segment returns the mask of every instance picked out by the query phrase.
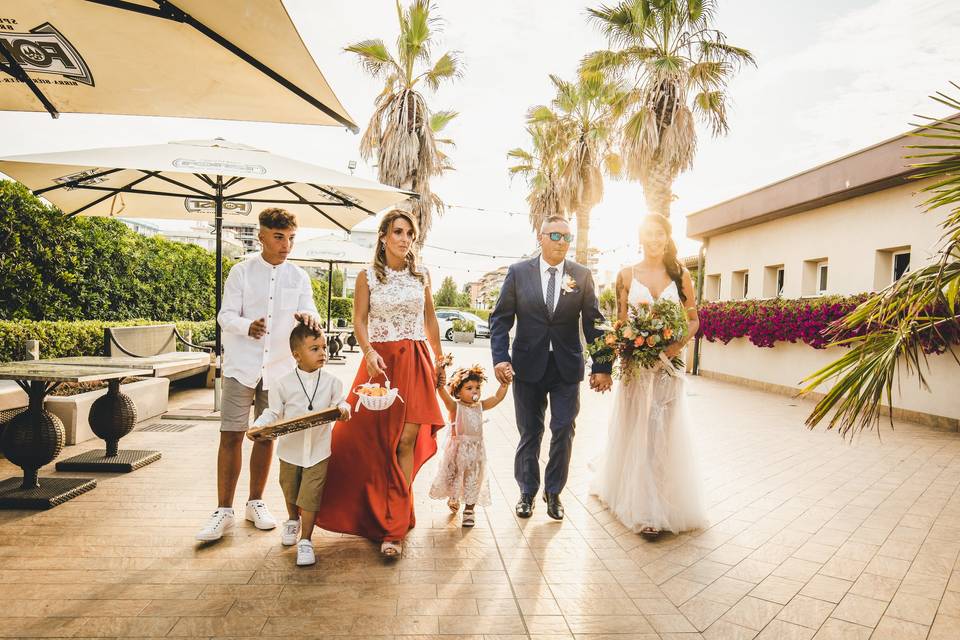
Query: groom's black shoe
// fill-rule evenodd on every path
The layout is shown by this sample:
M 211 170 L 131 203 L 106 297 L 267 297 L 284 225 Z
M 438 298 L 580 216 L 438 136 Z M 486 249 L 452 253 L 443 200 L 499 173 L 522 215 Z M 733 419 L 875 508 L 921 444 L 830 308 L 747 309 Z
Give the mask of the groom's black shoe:
M 547 503 L 547 513 L 550 518 L 557 520 L 562 520 L 564 517 L 564 509 L 559 498 L 559 494 L 549 493 L 545 492 L 543 496 L 544 501 Z
M 532 516 L 534 507 L 533 504 L 534 496 L 530 494 L 522 493 L 516 507 L 516 513 L 519 518 L 529 518 Z

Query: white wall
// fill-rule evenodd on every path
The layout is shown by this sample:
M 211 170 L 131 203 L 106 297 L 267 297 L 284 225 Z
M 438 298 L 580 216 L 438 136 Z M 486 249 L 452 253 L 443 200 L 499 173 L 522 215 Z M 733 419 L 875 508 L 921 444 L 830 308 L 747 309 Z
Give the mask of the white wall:
M 806 385 L 799 384 L 802 379 L 842 356 L 847 351 L 839 347 L 818 350 L 801 343 L 778 343 L 772 348 L 761 348 L 751 344 L 747 338 L 737 338 L 726 344 L 702 341 L 700 365 L 701 370 L 799 390 Z M 949 354 L 928 357 L 929 369 L 924 374 L 930 387 L 929 392 L 920 388 L 916 377 L 902 372 L 899 389 L 894 385 L 894 407 L 910 411 L 955 420 L 960 418 L 960 368 Z M 829 387 L 821 387 L 818 391 L 827 391 Z
M 877 251 L 909 246 L 911 250 L 911 266 L 915 268 L 933 256 L 942 232 L 939 226 L 945 213 L 923 213 L 918 206 L 924 197 L 916 193 L 922 185 L 919 181 L 813 210 L 711 237 L 707 245 L 705 275 L 720 275 L 719 299 L 724 300 L 740 298 L 731 288 L 735 272 L 746 270 L 750 273 L 748 298 L 762 298 L 765 267 L 783 264 L 785 269 L 783 297 L 796 298 L 809 293 L 803 290 L 803 271 L 812 261 L 827 259 L 829 267 L 828 293 L 851 294 L 874 290 L 876 283 Z

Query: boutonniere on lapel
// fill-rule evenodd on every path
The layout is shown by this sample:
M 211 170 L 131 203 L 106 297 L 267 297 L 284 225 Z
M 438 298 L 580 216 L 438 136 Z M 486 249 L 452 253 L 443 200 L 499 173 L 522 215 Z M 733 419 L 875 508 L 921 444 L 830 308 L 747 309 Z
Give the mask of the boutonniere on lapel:
M 575 280 L 572 276 L 568 275 L 564 279 L 561 288 L 562 294 L 566 294 L 573 293 L 577 291 L 577 284 Z

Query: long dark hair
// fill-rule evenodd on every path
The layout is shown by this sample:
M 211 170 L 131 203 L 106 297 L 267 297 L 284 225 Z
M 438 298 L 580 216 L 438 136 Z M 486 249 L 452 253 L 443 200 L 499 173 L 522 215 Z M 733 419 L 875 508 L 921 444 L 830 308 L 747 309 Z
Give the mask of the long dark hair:
M 686 302 L 686 297 L 683 288 L 683 267 L 677 257 L 678 250 L 672 235 L 672 226 L 668 219 L 658 214 L 648 214 L 643 221 L 643 225 L 651 222 L 661 227 L 665 233 L 667 240 L 663 258 L 663 264 L 669 276 L 676 286 L 681 302 Z
M 385 238 L 393 222 L 398 219 L 404 219 L 409 223 L 414 232 L 414 240 L 419 236 L 419 228 L 412 214 L 399 209 L 394 209 L 387 213 L 381 221 L 378 230 L 377 242 L 374 254 L 373 269 L 377 280 L 381 283 L 386 283 L 386 261 Z M 418 270 L 414 253 L 411 249 L 405 257 L 406 266 L 410 274 L 425 284 L 425 276 Z

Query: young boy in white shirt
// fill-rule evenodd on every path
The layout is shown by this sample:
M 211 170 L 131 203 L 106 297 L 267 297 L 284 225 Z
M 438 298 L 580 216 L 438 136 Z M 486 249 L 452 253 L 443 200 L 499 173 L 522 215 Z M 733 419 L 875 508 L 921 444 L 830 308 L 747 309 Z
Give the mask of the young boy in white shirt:
M 311 538 L 325 483 L 327 464 L 331 449 L 332 423 L 328 424 L 281 436 L 278 440 L 277 453 L 280 460 L 279 478 L 287 506 L 288 520 L 283 524 L 281 543 L 287 546 L 297 545 L 297 566 L 313 565 L 316 560 Z M 257 428 L 284 419 L 294 418 L 335 405 L 339 408 L 342 422 L 350 419 L 350 407 L 346 402 L 342 382 L 322 369 L 327 357 L 325 334 L 321 331 L 299 322 L 290 334 L 289 346 L 297 365 L 293 370 L 279 378 L 269 391 L 268 406 L 252 425 Z
M 298 321 L 320 327 L 310 279 L 303 269 L 286 260 L 294 245 L 297 226 L 295 215 L 283 209 L 269 208 L 259 213 L 261 253 L 234 265 L 227 278 L 218 322 L 223 331 L 224 362 L 220 439 L 217 462 L 218 506 L 196 538 L 204 543 L 219 540 L 234 524 L 234 496 L 241 470 L 243 445 L 250 422 L 250 407 L 254 404 L 254 419 L 266 408 L 270 387 L 280 375 L 288 373 L 295 364 L 287 343 L 290 332 Z M 262 497 L 269 474 L 274 444 L 271 439 L 253 443 L 250 455 L 249 493 L 244 516 L 259 530 L 272 530 L 277 524 Z

